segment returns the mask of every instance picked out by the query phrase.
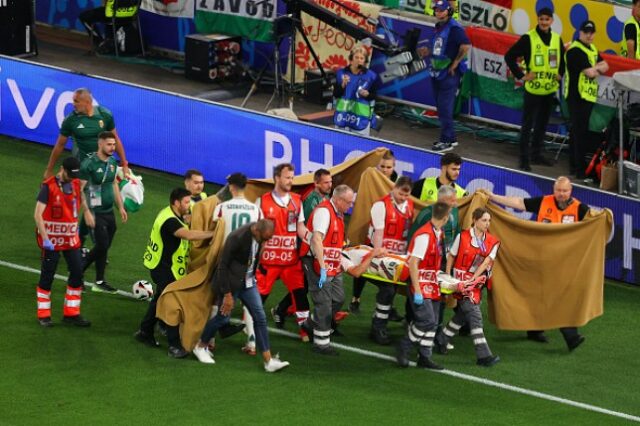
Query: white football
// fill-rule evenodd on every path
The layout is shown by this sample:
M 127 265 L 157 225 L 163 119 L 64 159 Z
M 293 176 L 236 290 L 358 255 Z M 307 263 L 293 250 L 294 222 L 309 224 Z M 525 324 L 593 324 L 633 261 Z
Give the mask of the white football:
M 137 299 L 144 300 L 149 300 L 153 298 L 154 293 L 153 286 L 148 281 L 144 280 L 138 280 L 133 284 L 132 288 L 132 292 Z

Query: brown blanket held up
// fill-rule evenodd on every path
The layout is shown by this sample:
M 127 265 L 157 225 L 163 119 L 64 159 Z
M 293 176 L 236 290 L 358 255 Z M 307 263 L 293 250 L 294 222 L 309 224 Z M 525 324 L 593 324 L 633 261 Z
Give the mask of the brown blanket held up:
M 213 212 L 219 201 L 216 197 L 210 197 L 195 204 L 193 208 L 191 230 L 211 230 L 215 228 L 216 232 L 212 240 L 194 241 L 191 248 L 188 275 L 168 286 L 158 300 L 156 316 L 169 325 L 180 325 L 181 340 L 184 348 L 190 351 L 196 344 L 209 317 L 214 296 L 211 290 L 210 281 L 223 242 L 224 224 L 220 220 L 216 226 L 212 221 Z M 334 186 L 343 183 L 357 190 L 363 171 L 377 165 L 387 149 L 379 148 L 361 156 L 329 169 L 333 176 Z M 249 180 L 245 193 L 247 199 L 254 201 L 257 197 L 273 188 L 273 179 Z M 299 192 L 313 184 L 313 173 L 295 177 L 293 190 Z
M 193 242 L 190 255 L 189 272 L 186 276 L 168 286 L 158 300 L 156 316 L 169 325 L 180 325 L 180 334 L 183 347 L 187 350 L 192 350 L 197 342 L 210 314 L 213 301 L 213 294 L 210 283 L 212 273 L 217 261 L 217 257 L 223 243 L 224 231 L 224 221 L 220 220 L 215 226 L 212 221 L 213 211 L 218 201 L 215 197 L 210 197 L 194 205 L 192 217 L 192 229 L 209 230 L 215 228 L 214 237 L 210 240 Z
M 489 293 L 489 318 L 499 329 L 515 330 L 548 329 L 569 326 L 580 326 L 603 314 L 603 296 L 605 248 L 612 226 L 613 220 L 611 212 L 607 210 L 597 212 L 592 210 L 584 221 L 574 224 L 544 224 L 518 219 L 494 204 L 488 203 L 487 195 L 479 191 L 474 196 L 460 202 L 460 219 L 464 230 L 471 226 L 471 212 L 477 207 L 486 206 L 492 214 L 491 232 L 501 240 L 501 246 L 493 274 L 493 291 Z M 369 221 L 369 212 L 372 204 L 390 191 L 393 184 L 371 169 L 363 174 L 352 217 L 349 224 L 348 236 L 352 244 L 364 242 Z M 417 210 L 424 205 L 416 203 Z

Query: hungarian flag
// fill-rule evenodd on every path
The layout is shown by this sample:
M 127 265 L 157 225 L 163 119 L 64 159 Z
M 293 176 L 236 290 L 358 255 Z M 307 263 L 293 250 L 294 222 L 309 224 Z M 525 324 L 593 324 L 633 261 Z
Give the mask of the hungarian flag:
M 194 18 L 194 0 L 142 0 L 141 6 L 143 10 L 165 16 L 187 18 Z
M 505 61 L 504 56 L 508 50 L 519 38 L 515 35 L 497 32 L 481 28 L 467 28 L 466 30 L 472 44 L 471 51 L 470 95 L 490 103 L 514 109 L 522 109 L 524 89 L 521 82 L 515 80 Z M 616 114 L 617 93 L 614 89 L 612 75 L 616 72 L 634 69 L 634 62 L 614 55 L 602 54 L 603 58 L 609 63 L 609 70 L 606 74 L 598 77 L 599 86 L 598 95 L 598 100 L 593 110 L 589 126 L 591 131 L 601 131 Z
M 195 24 L 197 32 L 206 34 L 213 33 L 222 33 L 227 35 L 240 36 L 246 39 L 268 42 L 274 39 L 273 29 L 274 21 L 277 15 L 277 0 L 198 0 L 196 5 Z

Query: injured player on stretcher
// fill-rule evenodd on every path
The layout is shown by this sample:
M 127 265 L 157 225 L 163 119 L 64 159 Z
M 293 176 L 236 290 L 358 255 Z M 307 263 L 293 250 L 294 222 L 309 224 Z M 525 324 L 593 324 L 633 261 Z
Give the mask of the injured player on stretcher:
M 376 278 L 402 285 L 409 279 L 408 255 L 389 254 L 383 247 L 375 249 L 364 244 L 351 247 L 344 247 L 342 254 L 341 266 L 343 271 L 354 277 L 358 277 L 365 274 L 370 278 Z M 485 276 L 483 275 L 474 280 L 468 281 L 461 281 L 443 272 L 439 272 L 437 278 L 441 292 L 446 294 L 459 293 L 470 298 L 473 303 L 480 303 L 473 298 L 473 289 L 481 287 L 485 282 Z

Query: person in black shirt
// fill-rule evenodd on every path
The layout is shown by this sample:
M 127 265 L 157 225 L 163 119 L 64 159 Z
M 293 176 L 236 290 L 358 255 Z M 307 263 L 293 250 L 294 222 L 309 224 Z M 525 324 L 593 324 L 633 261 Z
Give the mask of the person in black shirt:
M 516 79 L 524 82 L 525 89 L 520 142 L 520 156 L 519 169 L 526 171 L 531 171 L 530 163 L 551 166 L 552 162 L 542 156 L 542 145 L 556 92 L 565 70 L 564 57 L 564 49 L 562 39 L 550 29 L 553 22 L 553 11 L 548 8 L 543 8 L 538 11 L 538 24 L 535 29 L 524 34 L 508 51 L 505 56 L 505 61 Z M 520 68 L 519 61 L 522 57 L 526 65 L 526 73 Z M 532 128 L 533 132 L 531 143 L 531 162 L 529 154 L 529 144 Z M 532 37 L 541 40 L 543 46 L 533 42 Z M 531 70 L 534 66 L 545 71 L 538 72 Z M 532 46 L 537 48 L 532 52 Z
M 181 246 L 188 241 L 209 239 L 214 235 L 213 231 L 190 230 L 184 221 L 184 217 L 189 211 L 191 194 L 186 188 L 175 188 L 171 193 L 169 207 L 162 210 L 156 219 L 149 242 L 151 244 L 160 246 L 157 242 L 153 241 L 156 226 L 160 226 L 159 235 L 161 242 L 161 252 L 157 260 L 152 263 L 152 258 L 145 252 L 145 266 L 149 268 L 151 277 L 156 286 L 156 290 L 138 330 L 134 335 L 135 339 L 151 347 L 158 347 L 159 345 L 154 336 L 154 327 L 157 321 L 156 314 L 156 308 L 157 302 L 165 288 L 171 283 L 178 280 L 181 276 L 177 269 L 184 269 L 183 274 L 186 274 L 187 259 L 176 259 L 174 255 L 181 251 Z M 178 326 L 166 326 L 166 332 L 169 345 L 168 356 L 175 358 L 185 358 L 188 354 L 180 343 L 179 330 Z
M 572 197 L 572 185 L 570 179 L 564 176 L 560 176 L 556 180 L 553 187 L 553 195 L 530 198 L 497 195 L 489 192 L 489 200 L 517 210 L 532 212 L 537 214 L 537 221 L 543 223 L 574 223 L 583 220 L 589 210 L 589 206 Z M 575 349 L 584 342 L 585 338 L 579 334 L 577 327 L 564 327 L 560 329 L 570 352 Z M 542 330 L 531 330 L 527 332 L 527 339 L 546 344 L 548 339 Z
M 578 40 L 574 41 L 566 52 L 566 61 L 568 84 L 566 80 L 565 96 L 568 102 L 571 120 L 570 145 L 571 152 L 570 167 L 570 173 L 575 175 L 578 179 L 584 179 L 586 166 L 585 159 L 585 148 L 589 128 L 588 124 L 594 104 L 597 99 L 598 85 L 595 77 L 608 71 L 608 65 L 599 54 L 593 42 L 596 29 L 592 21 L 587 20 L 580 27 Z

